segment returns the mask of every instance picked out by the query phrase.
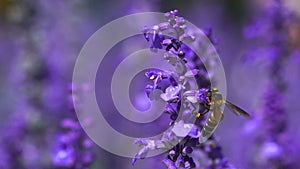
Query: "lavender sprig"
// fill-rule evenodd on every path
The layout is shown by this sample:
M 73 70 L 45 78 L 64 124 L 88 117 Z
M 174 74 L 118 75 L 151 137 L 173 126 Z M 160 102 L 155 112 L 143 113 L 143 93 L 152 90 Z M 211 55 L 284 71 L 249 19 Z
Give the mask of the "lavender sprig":
M 210 169 L 211 168 L 225 169 L 226 168 L 233 168 L 228 162 L 222 153 L 221 147 L 217 143 L 212 135 L 207 142 L 199 144 L 200 130 L 205 122 L 204 114 L 209 110 L 199 103 L 207 101 L 202 91 L 207 91 L 210 87 L 210 81 L 205 68 L 203 62 L 210 62 L 206 60 L 201 61 L 193 51 L 186 45 L 182 42 L 185 40 L 200 44 L 198 39 L 192 31 L 188 29 L 185 23 L 185 19 L 177 16 L 178 10 L 166 12 L 165 16 L 167 21 L 154 26 L 150 28 L 145 27 L 143 32 L 146 40 L 151 42 L 150 49 L 155 52 L 159 49 L 165 50 L 164 59 L 169 63 L 174 66 L 175 71 L 169 72 L 152 70 L 146 73 L 146 76 L 153 81 L 153 85 L 147 85 L 146 92 L 148 96 L 154 89 L 162 90 L 161 98 L 167 103 L 164 112 L 170 116 L 170 125 L 174 125 L 173 128 L 164 132 L 161 140 L 149 140 L 137 139 L 136 144 L 141 145 L 143 148 L 137 153 L 132 162 L 134 166 L 137 159 L 141 159 L 145 158 L 148 152 L 152 150 L 161 149 L 169 150 L 167 157 L 163 162 L 168 169 L 186 168 L 185 169 L 198 167 Z M 207 29 L 206 34 L 211 41 L 216 44 L 217 40 L 213 38 L 211 29 Z M 192 90 L 199 85 L 203 89 Z M 210 52 L 204 47 L 200 45 L 198 47 L 203 47 L 203 51 Z M 171 36 L 165 36 L 162 32 L 166 33 Z

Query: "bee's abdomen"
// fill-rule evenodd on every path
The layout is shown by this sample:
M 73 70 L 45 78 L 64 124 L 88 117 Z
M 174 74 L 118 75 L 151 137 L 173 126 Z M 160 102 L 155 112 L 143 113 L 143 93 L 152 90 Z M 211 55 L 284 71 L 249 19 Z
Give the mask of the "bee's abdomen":
M 199 142 L 202 143 L 206 141 L 213 133 L 217 127 L 219 123 L 222 118 L 223 115 L 221 111 L 217 110 L 218 111 L 212 111 L 212 113 L 211 113 L 209 118 L 207 120 L 201 131 L 201 134 L 199 138 Z

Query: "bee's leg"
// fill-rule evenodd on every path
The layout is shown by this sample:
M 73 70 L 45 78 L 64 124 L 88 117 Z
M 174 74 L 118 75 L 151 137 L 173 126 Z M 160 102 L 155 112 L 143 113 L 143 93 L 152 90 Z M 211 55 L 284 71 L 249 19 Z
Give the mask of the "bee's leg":
M 201 115 L 204 115 L 208 113 L 209 111 L 209 109 L 207 107 L 202 114 L 201 112 Z
M 196 117 L 199 118 L 203 116 L 209 112 L 209 108 L 208 110 L 204 105 L 200 104 L 205 108 L 202 113 L 201 110 L 196 114 Z
M 204 110 L 200 110 L 198 117 L 199 115 L 199 117 L 204 115 L 208 113 L 210 110 L 210 106 L 209 105 L 204 103 L 200 103 L 201 106 L 203 106 Z M 202 111 L 204 112 L 201 112 Z

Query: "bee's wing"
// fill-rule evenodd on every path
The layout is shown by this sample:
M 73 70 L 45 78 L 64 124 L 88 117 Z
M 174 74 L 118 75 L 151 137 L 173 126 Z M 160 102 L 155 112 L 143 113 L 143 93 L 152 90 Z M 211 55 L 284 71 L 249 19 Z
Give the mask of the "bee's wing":
M 226 100 L 225 102 L 225 106 L 226 104 L 227 106 L 231 111 L 237 115 L 242 115 L 248 118 L 251 118 L 250 114 L 249 114 L 245 111 L 239 107 Z

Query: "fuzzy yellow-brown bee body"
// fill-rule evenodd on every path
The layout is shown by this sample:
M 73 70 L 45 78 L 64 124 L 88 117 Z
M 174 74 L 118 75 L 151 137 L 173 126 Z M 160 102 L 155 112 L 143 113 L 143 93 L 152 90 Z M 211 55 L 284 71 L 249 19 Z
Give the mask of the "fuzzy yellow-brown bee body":
M 205 94 L 207 96 L 208 104 L 209 109 L 204 113 L 211 112 L 203 127 L 201 131 L 201 134 L 199 138 L 199 142 L 202 143 L 204 142 L 213 134 L 217 127 L 219 123 L 223 118 L 223 112 L 221 106 L 225 104 L 229 109 L 237 115 L 242 115 L 246 117 L 250 118 L 250 116 L 247 112 L 235 105 L 228 101 L 224 99 L 223 98 L 220 92 L 216 88 L 212 88 L 212 89 L 207 91 Z

